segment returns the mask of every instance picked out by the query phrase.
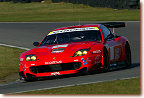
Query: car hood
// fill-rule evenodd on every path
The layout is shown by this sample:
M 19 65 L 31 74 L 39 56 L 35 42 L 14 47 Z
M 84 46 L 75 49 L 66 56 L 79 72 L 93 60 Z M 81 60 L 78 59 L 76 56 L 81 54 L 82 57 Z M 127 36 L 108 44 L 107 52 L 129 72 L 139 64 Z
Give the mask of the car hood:
M 36 55 L 38 59 L 44 60 L 48 60 L 49 58 L 49 60 L 56 57 L 56 59 L 62 59 L 66 57 L 69 58 L 73 56 L 75 52 L 81 49 L 85 49 L 90 48 L 98 42 L 92 41 L 86 41 L 84 42 L 77 42 L 64 44 L 52 45 L 38 47 L 30 50 L 26 52 L 27 55 L 31 54 L 35 54 Z
M 93 41 L 86 41 L 84 42 L 78 42 L 63 44 L 51 45 L 43 46 L 32 49 L 27 52 L 27 53 L 38 54 L 45 52 L 47 54 L 54 54 L 51 52 L 55 49 L 59 49 L 63 48 L 64 50 L 65 51 L 59 53 L 71 52 L 76 51 L 82 49 L 86 49 L 91 47 L 97 43 Z

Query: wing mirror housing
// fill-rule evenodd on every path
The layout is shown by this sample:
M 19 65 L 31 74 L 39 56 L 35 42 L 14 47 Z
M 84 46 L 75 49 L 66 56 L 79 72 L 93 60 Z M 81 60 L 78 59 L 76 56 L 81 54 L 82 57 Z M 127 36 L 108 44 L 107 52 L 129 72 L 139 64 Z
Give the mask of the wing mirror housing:
M 39 46 L 40 43 L 38 42 L 34 42 L 33 45 L 35 46 Z
M 116 39 L 117 38 L 121 36 L 115 35 Z

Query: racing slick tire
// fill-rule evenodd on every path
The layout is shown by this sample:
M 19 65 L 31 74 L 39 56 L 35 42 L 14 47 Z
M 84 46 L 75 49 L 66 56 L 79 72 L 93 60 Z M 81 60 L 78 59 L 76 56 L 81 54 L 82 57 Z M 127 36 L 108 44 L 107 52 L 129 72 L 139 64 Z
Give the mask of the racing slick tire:
M 39 79 L 35 78 L 26 78 L 28 77 L 24 78 L 24 81 L 29 82 L 35 81 Z
M 104 66 L 103 71 L 105 72 L 110 71 L 110 66 L 109 62 L 107 49 L 104 48 L 103 51 L 103 62 Z
M 26 73 L 27 77 L 24 77 L 24 81 L 29 82 L 35 81 L 39 79 L 33 75 L 27 73 L 27 75 Z
M 33 81 L 33 79 L 29 78 L 24 78 L 24 81 L 29 82 Z
M 126 67 L 130 66 L 131 64 L 131 52 L 130 47 L 128 43 L 126 43 L 125 48 L 125 59 L 126 57 L 125 63 Z
M 79 71 L 79 73 L 83 75 L 87 75 L 90 74 L 90 70 L 89 72 L 85 66 L 84 68 Z

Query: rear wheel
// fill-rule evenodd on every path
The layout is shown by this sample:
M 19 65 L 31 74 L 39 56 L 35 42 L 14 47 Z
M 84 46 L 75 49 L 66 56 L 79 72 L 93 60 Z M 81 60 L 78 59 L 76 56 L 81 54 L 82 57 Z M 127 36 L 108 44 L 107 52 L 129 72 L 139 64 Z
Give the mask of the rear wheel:
M 104 71 L 109 71 L 110 69 L 109 63 L 107 50 L 104 48 L 103 51 L 103 61 L 104 67 Z
M 131 64 L 131 52 L 129 44 L 127 43 L 125 46 L 125 59 L 126 57 L 125 63 L 126 67 L 130 66 Z

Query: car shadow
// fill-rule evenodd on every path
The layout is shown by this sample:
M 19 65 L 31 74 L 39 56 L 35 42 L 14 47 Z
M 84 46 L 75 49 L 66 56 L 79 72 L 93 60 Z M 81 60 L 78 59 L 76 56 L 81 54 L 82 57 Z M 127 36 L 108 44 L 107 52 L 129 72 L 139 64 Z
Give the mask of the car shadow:
M 140 65 L 140 63 L 134 63 L 129 66 L 127 67 L 124 66 L 120 68 L 113 70 L 111 71 L 117 71 L 130 69 L 137 67 L 141 66 Z
M 131 65 L 126 69 L 128 69 L 140 66 L 140 63 L 134 63 Z

